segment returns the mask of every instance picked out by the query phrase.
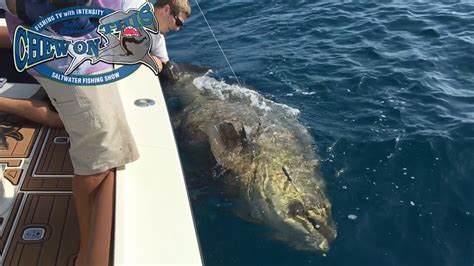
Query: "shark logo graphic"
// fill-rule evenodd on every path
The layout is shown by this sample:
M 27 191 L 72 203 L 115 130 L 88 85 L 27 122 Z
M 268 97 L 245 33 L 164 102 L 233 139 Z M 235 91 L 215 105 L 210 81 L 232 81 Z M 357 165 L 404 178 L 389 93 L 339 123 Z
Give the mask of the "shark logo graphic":
M 149 53 L 151 48 L 152 40 L 150 33 L 154 34 L 158 34 L 158 25 L 151 9 L 151 4 L 147 2 L 139 10 L 135 9 L 131 9 L 126 11 L 117 11 L 100 19 L 100 23 L 98 31 L 106 41 L 106 46 L 99 50 L 99 55 L 92 55 L 76 53 L 74 47 L 70 47 L 68 51 L 75 58 L 70 64 L 65 74 L 68 75 L 83 62 L 86 60 L 91 60 L 93 64 L 102 61 L 107 63 L 130 64 L 142 63 L 148 66 L 157 74 L 158 68 L 155 62 Z
M 34 67 L 36 71 L 53 80 L 69 84 L 90 85 L 101 84 L 114 81 L 127 76 L 137 69 L 139 64 L 144 64 L 158 74 L 159 68 L 150 53 L 153 41 L 152 35 L 160 37 L 158 24 L 154 14 L 152 3 L 147 2 L 137 9 L 132 8 L 125 11 L 113 11 L 95 7 L 78 7 L 59 10 L 37 22 L 31 29 L 20 26 L 16 29 L 14 39 L 14 56 L 16 69 L 21 72 L 29 68 Z M 100 37 L 82 40 L 67 38 L 55 35 L 46 35 L 40 32 L 44 29 L 51 29 L 50 25 L 54 24 L 56 20 L 62 21 L 66 18 L 82 17 L 86 14 L 94 14 L 99 21 L 96 31 Z M 92 83 L 90 75 L 74 75 L 73 72 L 87 60 L 93 65 L 99 62 L 124 65 L 120 69 L 95 76 Z M 64 73 L 57 73 L 43 63 L 63 57 L 70 57 L 71 60 Z

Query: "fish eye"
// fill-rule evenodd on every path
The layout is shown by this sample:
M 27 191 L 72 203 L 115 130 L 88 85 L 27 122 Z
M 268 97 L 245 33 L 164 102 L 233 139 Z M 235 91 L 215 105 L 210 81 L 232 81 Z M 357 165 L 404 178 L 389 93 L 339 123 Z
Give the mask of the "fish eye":
M 312 224 L 315 229 L 319 230 L 321 227 L 320 223 L 318 221 L 311 217 L 308 217 L 308 221 Z
M 299 215 L 303 215 L 305 212 L 305 211 L 304 207 L 302 203 L 298 201 L 293 201 L 288 207 L 288 215 L 292 217 Z

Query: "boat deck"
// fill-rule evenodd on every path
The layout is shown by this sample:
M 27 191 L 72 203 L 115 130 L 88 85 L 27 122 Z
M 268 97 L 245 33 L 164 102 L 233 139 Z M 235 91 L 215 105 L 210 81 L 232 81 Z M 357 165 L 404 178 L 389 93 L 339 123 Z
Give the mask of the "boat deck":
M 4 170 L 4 192 L 5 196 L 0 203 L 0 254 L 3 265 L 72 265 L 78 250 L 79 239 L 77 219 L 72 198 L 71 185 L 73 171 L 68 152 L 68 139 L 67 134 L 64 130 L 47 128 L 6 114 L 0 114 L 0 127 L 6 137 L 2 141 L 5 149 L 0 151 L 0 164 Z

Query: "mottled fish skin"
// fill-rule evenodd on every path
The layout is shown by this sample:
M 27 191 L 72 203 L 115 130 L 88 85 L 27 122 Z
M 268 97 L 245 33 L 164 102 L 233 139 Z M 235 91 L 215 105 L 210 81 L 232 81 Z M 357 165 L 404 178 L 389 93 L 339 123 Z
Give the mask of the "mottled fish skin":
M 248 100 L 227 98 L 221 99 L 205 91 L 200 91 L 193 84 L 193 74 L 185 71 L 192 68 L 180 65 L 181 75 L 177 82 L 164 88 L 166 100 L 179 101 L 181 108 L 174 113 L 172 120 L 178 120 L 177 131 L 185 141 L 179 145 L 183 150 L 196 154 L 206 153 L 202 149 L 210 149 L 215 160 L 220 167 L 231 173 L 223 178 L 223 183 L 237 191 L 238 196 L 246 205 L 243 211 L 249 213 L 249 218 L 271 227 L 275 238 L 288 242 L 292 246 L 299 249 L 323 252 L 329 251 L 329 244 L 335 239 L 337 234 L 331 213 L 331 203 L 326 195 L 325 182 L 319 170 L 319 161 L 314 151 L 313 140 L 305 127 L 298 122 L 297 118 L 273 111 L 265 112 L 251 106 Z

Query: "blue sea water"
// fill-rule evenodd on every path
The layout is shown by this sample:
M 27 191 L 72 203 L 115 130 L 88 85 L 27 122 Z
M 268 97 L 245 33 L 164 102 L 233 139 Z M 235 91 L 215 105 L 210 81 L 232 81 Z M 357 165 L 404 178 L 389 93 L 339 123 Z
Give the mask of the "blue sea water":
M 239 218 L 232 213 L 234 206 L 217 187 L 188 184 L 190 196 L 204 261 L 208 265 L 437 265 L 470 266 L 474 264 L 474 3 L 451 1 L 438 2 L 420 1 L 284 1 L 208 0 L 199 3 L 241 82 L 272 100 L 300 110 L 300 120 L 310 131 L 315 141 L 315 148 L 320 158 L 339 234 L 326 255 L 294 250 L 285 243 L 266 236 L 266 227 Z M 191 0 L 193 12 L 182 31 L 168 35 L 168 48 L 172 59 L 210 67 L 229 84 L 237 84 L 195 3 Z

